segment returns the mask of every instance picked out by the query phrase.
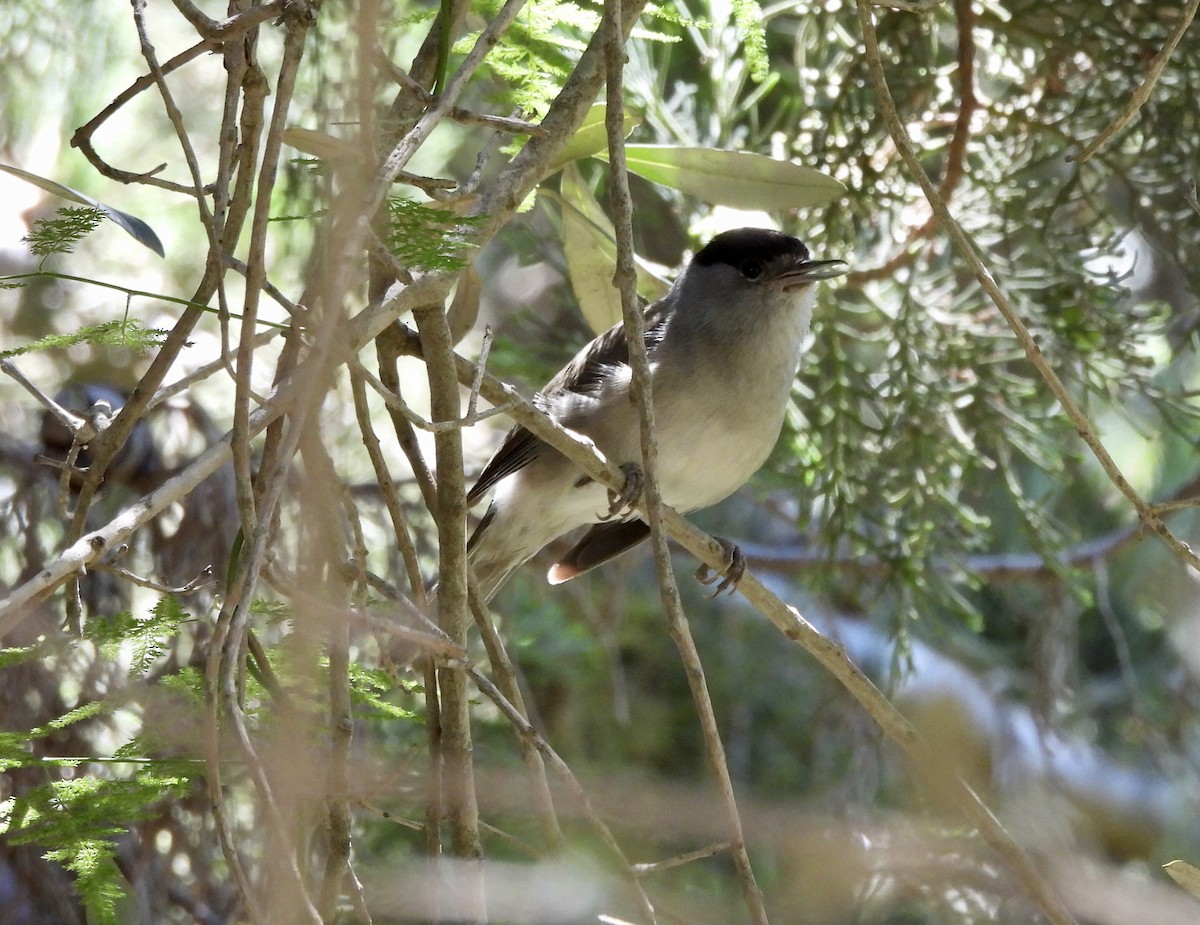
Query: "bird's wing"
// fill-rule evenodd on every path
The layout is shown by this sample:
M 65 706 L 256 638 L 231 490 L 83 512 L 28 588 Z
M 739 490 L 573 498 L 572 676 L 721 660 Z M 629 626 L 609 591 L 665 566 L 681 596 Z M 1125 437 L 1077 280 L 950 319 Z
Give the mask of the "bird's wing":
M 572 396 L 593 396 L 600 392 L 607 381 L 630 362 L 623 324 L 618 324 L 589 342 L 534 398 L 534 404 L 552 415 L 556 408 L 570 405 Z M 546 444 L 519 424 L 510 431 L 469 492 L 466 500 L 472 505 L 501 480 L 519 470 L 550 449 Z M 649 306 L 645 314 L 645 340 L 647 351 L 652 354 L 663 338 L 668 313 L 664 299 Z

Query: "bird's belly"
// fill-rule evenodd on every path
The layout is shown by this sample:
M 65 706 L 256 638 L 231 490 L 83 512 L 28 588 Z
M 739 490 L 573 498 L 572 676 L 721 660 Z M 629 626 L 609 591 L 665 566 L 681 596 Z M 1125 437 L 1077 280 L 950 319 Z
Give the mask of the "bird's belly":
M 717 413 L 690 417 L 690 425 L 677 431 L 673 428 L 664 435 L 660 429 L 658 468 L 660 485 L 665 503 L 684 511 L 695 510 L 717 503 L 741 487 L 765 462 L 778 437 L 782 412 L 778 418 L 768 414 L 758 421 Z

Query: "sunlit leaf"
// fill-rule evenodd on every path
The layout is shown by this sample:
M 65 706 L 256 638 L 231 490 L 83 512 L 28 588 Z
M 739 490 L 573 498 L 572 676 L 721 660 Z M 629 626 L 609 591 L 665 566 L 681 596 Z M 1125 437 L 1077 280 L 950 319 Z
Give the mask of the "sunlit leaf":
M 1182 860 L 1175 860 L 1163 865 L 1164 869 L 1175 882 L 1195 897 L 1200 898 L 1200 868 Z
M 607 109 L 605 104 L 597 103 L 590 108 L 582 124 L 547 170 L 547 175 L 553 174 L 575 160 L 594 155 L 607 150 L 607 135 L 605 123 Z M 640 116 L 627 110 L 624 115 L 624 134 L 626 138 L 641 122 Z
M 99 201 L 83 193 L 52 180 L 9 165 L 0 164 L 0 169 L 10 174 L 18 177 L 50 193 L 72 201 L 101 210 L 107 217 L 121 227 L 136 240 L 162 257 L 165 253 L 162 243 L 151 227 L 143 220 Z
M 612 284 L 615 256 L 612 227 L 582 178 L 577 167 L 572 162 L 564 169 L 560 188 L 563 201 L 564 250 L 569 278 L 583 316 L 594 333 L 603 332 L 621 320 L 622 312 L 620 294 Z
M 564 234 L 564 251 L 567 261 L 568 275 L 586 321 L 596 334 L 606 330 L 622 318 L 620 297 L 612 282 L 616 259 L 615 231 L 610 221 L 582 178 L 577 167 L 569 164 L 562 174 L 561 199 Z M 669 289 L 668 284 L 649 271 L 640 261 L 635 261 L 638 280 L 638 294 L 650 301 L 659 298 Z
M 818 170 L 748 152 L 735 152 L 709 148 L 660 145 L 627 145 L 625 150 L 628 170 L 646 179 L 714 203 L 741 209 L 772 211 L 819 205 L 835 199 L 845 192 L 844 184 Z M 596 157 L 607 161 L 607 151 L 597 151 Z

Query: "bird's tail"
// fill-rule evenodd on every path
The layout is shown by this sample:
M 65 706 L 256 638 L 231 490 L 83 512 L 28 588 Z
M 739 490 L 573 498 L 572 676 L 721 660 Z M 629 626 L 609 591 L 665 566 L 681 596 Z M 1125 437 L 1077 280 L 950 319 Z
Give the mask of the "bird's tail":
M 487 604 L 503 586 L 522 562 L 508 562 L 496 560 L 476 561 L 475 550 L 470 550 L 468 557 L 482 601 Z M 427 593 L 426 613 L 431 616 L 435 616 L 437 612 L 437 600 L 439 583 L 435 583 Z

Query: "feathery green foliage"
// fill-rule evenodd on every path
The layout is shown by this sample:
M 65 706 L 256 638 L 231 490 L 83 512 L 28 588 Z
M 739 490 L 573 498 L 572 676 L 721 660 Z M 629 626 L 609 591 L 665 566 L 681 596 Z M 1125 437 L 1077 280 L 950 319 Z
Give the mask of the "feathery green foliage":
M 144 678 L 177 635 L 181 624 L 192 618 L 175 596 L 168 594 L 158 599 L 148 619 L 139 619 L 127 611 L 99 620 L 89 621 L 85 629 L 85 636 L 97 644 L 103 657 L 116 660 L 124 647 L 129 647 L 131 656 L 128 672 L 130 679 Z
M 387 199 L 388 225 L 386 241 L 388 248 L 404 266 L 428 271 L 460 269 L 466 265 L 472 245 L 469 238 L 470 227 L 479 220 L 461 218 L 451 211 L 420 203 L 404 197 L 395 196 Z
M 164 329 L 146 327 L 136 318 L 125 317 L 84 326 L 68 334 L 50 334 L 22 346 L 0 351 L 0 358 L 9 358 L 41 350 L 66 348 L 82 344 L 87 344 L 100 347 L 120 347 L 130 349 L 138 353 L 145 353 L 161 345 L 169 332 Z
M 761 83 L 766 80 L 770 69 L 762 11 L 756 0 L 732 0 L 732 7 L 734 22 L 742 38 L 742 47 L 750 79 L 756 83 Z
M 57 211 L 54 217 L 40 219 L 36 221 L 34 227 L 24 239 L 28 243 L 33 254 L 43 258 L 55 254 L 72 252 L 77 244 L 97 227 L 105 218 L 104 212 L 98 208 L 82 207 L 63 207 Z
M 114 861 L 116 847 L 112 840 L 131 824 L 158 811 L 162 804 L 183 794 L 190 783 L 183 777 L 161 774 L 153 769 L 141 769 L 129 778 L 110 779 L 98 776 L 86 776 L 54 781 L 0 802 L 0 834 L 13 845 L 34 844 L 46 849 L 46 857 L 61 863 L 76 875 L 78 894 L 96 923 L 115 923 L 115 904 L 124 893 L 122 877 Z

